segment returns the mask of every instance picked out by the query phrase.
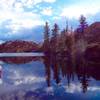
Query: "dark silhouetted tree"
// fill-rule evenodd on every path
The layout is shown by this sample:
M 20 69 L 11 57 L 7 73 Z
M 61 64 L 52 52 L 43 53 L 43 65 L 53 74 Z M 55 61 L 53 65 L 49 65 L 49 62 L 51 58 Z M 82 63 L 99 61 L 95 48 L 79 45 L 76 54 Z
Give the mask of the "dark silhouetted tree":
M 68 32 L 68 27 L 69 29 L 68 25 L 68 21 L 66 21 L 66 27 L 65 31 Z
M 48 56 L 44 56 L 44 61 L 45 69 L 46 77 L 47 85 L 50 86 L 51 73 L 50 68 L 51 64 L 50 66 L 50 57 Z
M 82 14 L 79 20 L 80 24 L 78 30 L 76 30 L 80 33 L 84 33 L 84 31 L 87 27 L 88 25 L 86 21 L 86 16 L 85 18 Z
M 59 27 L 55 22 L 54 27 L 52 30 L 52 34 L 51 43 L 51 49 L 54 51 L 56 51 L 57 45 L 57 38 L 59 30 Z
M 57 35 L 59 31 L 59 27 L 55 22 L 54 27 L 52 30 L 52 37 L 56 39 L 57 37 Z
M 49 39 L 50 31 L 49 26 L 47 21 L 44 28 L 44 51 L 47 52 L 50 50 L 49 45 Z

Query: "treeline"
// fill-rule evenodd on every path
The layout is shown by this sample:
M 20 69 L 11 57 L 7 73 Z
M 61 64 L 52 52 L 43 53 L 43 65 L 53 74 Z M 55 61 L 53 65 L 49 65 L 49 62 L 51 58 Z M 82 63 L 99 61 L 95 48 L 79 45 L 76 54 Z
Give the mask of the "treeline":
M 75 51 L 75 45 L 76 37 L 76 33 L 82 33 L 77 36 L 81 39 L 82 38 L 84 38 L 84 31 L 88 26 L 87 21 L 86 23 L 86 18 L 82 15 L 79 20 L 79 24 L 80 23 L 77 29 L 75 30 L 74 31 L 72 27 L 69 29 L 68 23 L 66 24 L 65 29 L 64 29 L 61 31 L 59 31 L 59 27 L 58 24 L 55 23 L 52 29 L 51 30 L 47 21 L 44 27 L 44 41 L 43 48 L 45 53 L 51 52 L 52 53 L 62 53 L 66 52 L 71 53 L 73 54 Z

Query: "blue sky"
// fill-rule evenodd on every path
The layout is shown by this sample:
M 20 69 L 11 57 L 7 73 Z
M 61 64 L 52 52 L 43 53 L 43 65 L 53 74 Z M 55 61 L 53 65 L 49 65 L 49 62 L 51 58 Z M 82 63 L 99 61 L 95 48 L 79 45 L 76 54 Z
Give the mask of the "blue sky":
M 43 34 L 42 29 L 43 31 L 43 26 L 45 23 L 45 21 L 48 21 L 51 27 L 53 24 L 53 23 L 57 22 L 61 28 L 63 28 L 67 19 L 69 22 L 69 24 L 76 27 L 78 24 L 78 20 L 81 14 L 85 15 L 89 24 L 94 22 L 95 21 L 100 21 L 100 0 L 62 0 L 0 0 L 0 42 L 8 40 L 22 39 L 26 40 L 41 41 L 43 40 Z

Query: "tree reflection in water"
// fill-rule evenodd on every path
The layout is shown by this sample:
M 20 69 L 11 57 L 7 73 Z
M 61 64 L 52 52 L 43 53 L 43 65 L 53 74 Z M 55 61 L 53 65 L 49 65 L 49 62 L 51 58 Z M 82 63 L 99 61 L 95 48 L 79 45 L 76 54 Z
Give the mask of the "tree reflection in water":
M 11 57 L 13 58 L 8 57 L 0 58 L 0 60 L 5 62 L 8 63 L 20 64 L 27 63 L 33 61 L 43 61 L 44 65 L 45 65 L 45 69 L 47 85 L 50 86 L 51 86 L 52 78 L 51 76 L 53 76 L 53 80 L 55 80 L 56 84 L 60 84 L 58 83 L 62 82 L 62 78 L 67 79 L 67 84 L 69 88 L 70 85 L 72 80 L 73 82 L 76 75 L 78 80 L 81 83 L 82 89 L 84 93 L 86 92 L 89 85 L 89 82 L 91 77 L 96 80 L 100 80 L 100 64 L 98 64 L 94 62 L 88 62 L 83 58 L 85 57 L 80 57 L 80 59 L 76 60 L 76 62 L 74 65 L 72 60 L 71 56 L 69 60 L 69 57 L 65 51 L 65 53 L 61 53 L 59 54 L 55 53 L 49 54 L 51 53 L 45 53 L 45 56 L 43 57 L 25 57 L 27 58 L 23 57 Z M 53 75 L 51 75 L 52 73 L 50 72 L 53 72 Z
M 98 64 L 94 62 L 90 63 L 92 62 L 89 62 L 85 61 L 84 57 L 82 57 L 75 63 L 77 64 L 73 64 L 72 59 L 71 61 L 71 57 L 70 60 L 67 55 L 66 57 L 64 53 L 64 55 L 59 55 L 55 53 L 54 54 L 50 54 L 52 55 L 45 54 L 44 58 L 44 62 L 46 71 L 46 78 L 48 86 L 50 86 L 51 74 L 51 70 L 52 70 L 54 74 L 53 77 L 54 75 L 54 80 L 55 80 L 57 84 L 61 82 L 61 77 L 64 78 L 62 77 L 66 77 L 68 82 L 67 85 L 70 86 L 71 81 L 74 81 L 75 74 L 76 75 L 78 80 L 81 84 L 83 92 L 84 93 L 86 92 L 89 85 L 90 77 L 94 78 L 96 80 L 100 80 L 100 64 Z

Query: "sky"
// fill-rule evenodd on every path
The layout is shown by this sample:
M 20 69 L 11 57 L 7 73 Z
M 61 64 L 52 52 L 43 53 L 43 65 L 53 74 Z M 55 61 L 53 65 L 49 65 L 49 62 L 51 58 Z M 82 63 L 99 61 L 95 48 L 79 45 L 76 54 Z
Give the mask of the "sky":
M 82 14 L 87 18 L 87 22 L 90 24 L 96 21 L 100 21 L 100 0 L 0 0 L 0 42 L 11 40 L 21 39 L 22 40 L 32 40 L 38 42 L 44 41 L 43 40 L 43 26 L 44 26 L 46 21 L 48 21 L 51 28 L 55 22 L 56 23 L 60 26 L 61 29 L 65 27 L 66 23 L 66 19 L 68 21 L 70 26 L 77 27 L 80 15 L 82 15 Z

